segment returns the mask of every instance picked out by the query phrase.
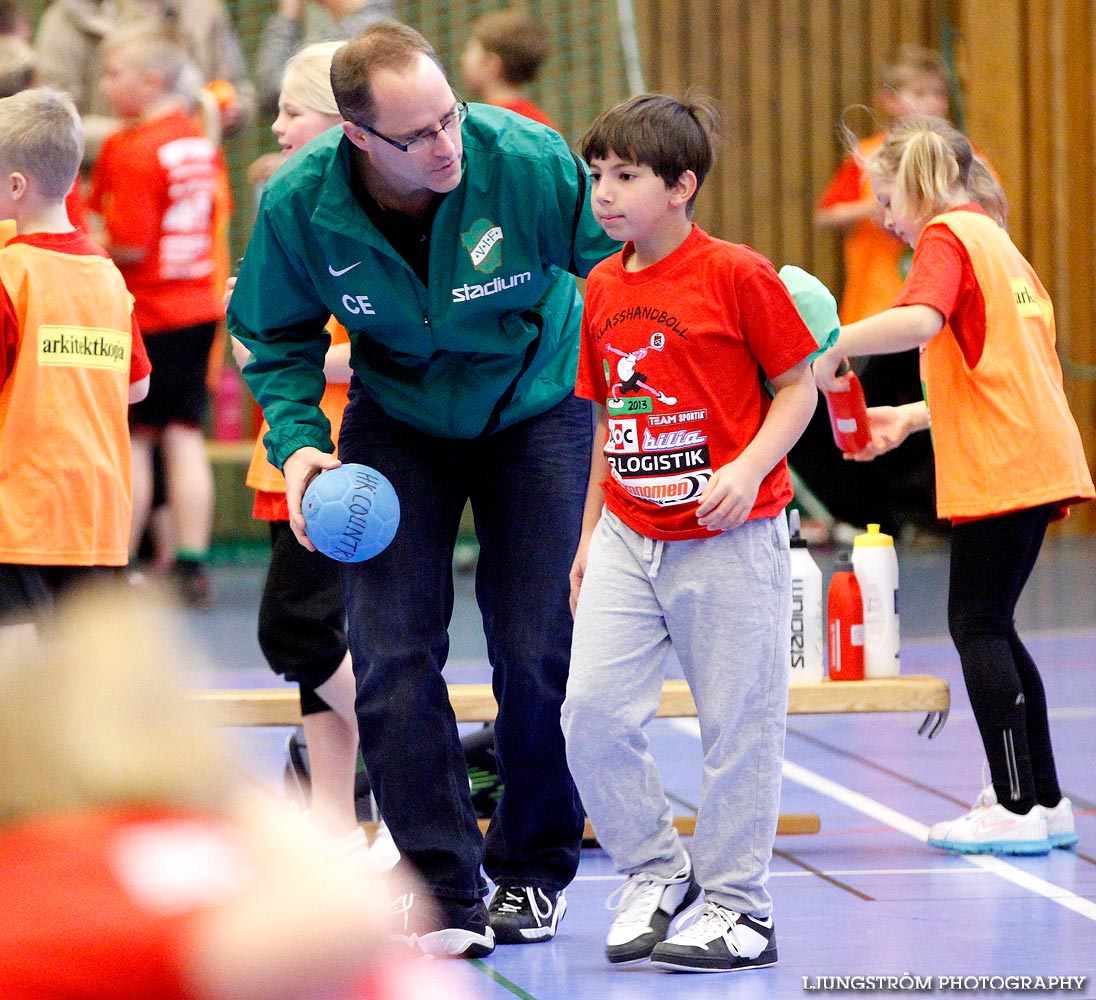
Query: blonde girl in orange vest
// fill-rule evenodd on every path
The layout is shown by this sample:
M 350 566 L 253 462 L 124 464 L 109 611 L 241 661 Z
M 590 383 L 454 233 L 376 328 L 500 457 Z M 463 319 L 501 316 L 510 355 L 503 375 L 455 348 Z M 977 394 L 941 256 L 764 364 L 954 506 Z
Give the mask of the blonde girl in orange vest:
M 256 491 L 254 517 L 269 521 L 272 551 L 259 612 L 259 643 L 272 669 L 300 685 L 303 728 L 308 746 L 311 784 L 310 820 L 317 828 L 334 836 L 342 849 L 351 852 L 368 845 L 357 820 L 354 793 L 358 738 L 354 701 L 356 692 L 345 628 L 345 612 L 338 564 L 318 552 L 309 552 L 296 541 L 290 529 L 284 477 L 268 460 L 263 438 L 269 427 L 263 422 L 245 482 Z M 337 126 L 342 120 L 331 91 L 330 62 L 341 41 L 309 45 L 290 60 L 284 72 L 277 119 L 272 126 L 283 162 L 328 128 Z M 337 440 L 348 392 L 350 347 L 346 330 L 334 320 L 328 325 L 333 338 L 324 369 L 328 384 L 321 405 L 332 426 L 333 439 Z M 399 856 L 384 827 L 370 860 L 385 868 Z M 247 361 L 247 351 L 234 341 L 234 355 L 241 369 Z
M 833 348 L 814 362 L 816 381 L 825 392 L 847 389 L 847 378 L 835 375 L 841 359 L 920 348 L 925 401 L 868 410 L 873 441 L 850 459 L 865 461 L 891 450 L 916 431 L 931 427 L 936 461 L 938 515 L 953 524 L 948 619 L 993 777 L 966 815 L 931 827 L 928 843 L 963 853 L 1040 854 L 1077 843 L 1070 801 L 1061 794 L 1052 751 L 1044 689 L 1036 665 L 1015 631 L 1014 610 L 1039 552 L 1048 523 L 1068 512 L 1069 505 L 1096 496 L 1077 427 L 1069 410 L 1056 351 L 1053 307 L 1042 283 L 996 219 L 1004 199 L 963 135 L 942 119 L 916 117 L 897 124 L 870 165 L 871 182 L 888 228 L 916 249 L 909 276 L 892 309 L 843 327 Z

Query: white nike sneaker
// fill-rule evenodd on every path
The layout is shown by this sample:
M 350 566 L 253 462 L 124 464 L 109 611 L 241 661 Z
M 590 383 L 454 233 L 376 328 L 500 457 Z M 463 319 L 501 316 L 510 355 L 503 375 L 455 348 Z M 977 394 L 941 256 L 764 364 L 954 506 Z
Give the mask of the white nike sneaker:
M 1058 804 L 1052 808 L 1042 807 L 1046 818 L 1048 838 L 1053 848 L 1069 849 L 1076 845 L 1079 839 L 1075 826 L 1071 800 L 1063 795 Z M 975 808 L 997 804 L 997 799 L 994 788 L 991 784 L 983 788 L 974 804 Z
M 978 805 L 965 815 L 954 820 L 937 823 L 931 827 L 927 839 L 928 845 L 952 851 L 974 854 L 986 853 L 1016 855 L 1039 855 L 1049 853 L 1052 846 L 1048 836 L 1046 815 L 1042 807 L 1035 804 L 1027 814 L 1012 813 L 999 804 Z

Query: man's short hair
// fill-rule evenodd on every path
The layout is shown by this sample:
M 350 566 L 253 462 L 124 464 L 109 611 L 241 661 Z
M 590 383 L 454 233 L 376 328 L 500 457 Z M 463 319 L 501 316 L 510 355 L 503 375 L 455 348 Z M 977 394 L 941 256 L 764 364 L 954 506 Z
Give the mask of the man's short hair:
M 83 128 L 75 106 L 67 94 L 47 88 L 36 88 L 0 99 L 0 167 L 5 172 L 20 172 L 35 181 L 43 197 L 53 200 L 63 200 L 72 188 L 83 156 L 84 147 Z
M 388 20 L 372 25 L 337 51 L 332 61 L 331 76 L 332 89 L 341 114 L 345 120 L 361 126 L 374 124 L 376 117 L 376 102 L 372 90 L 372 78 L 378 70 L 401 70 L 413 62 L 418 55 L 426 55 L 444 72 L 444 68 L 435 51 L 426 38 L 413 28 L 399 22 Z
M 510 7 L 486 14 L 472 23 L 472 35 L 485 51 L 500 56 L 505 80 L 515 86 L 535 81 L 541 65 L 550 51 L 549 37 L 544 25 L 521 7 Z

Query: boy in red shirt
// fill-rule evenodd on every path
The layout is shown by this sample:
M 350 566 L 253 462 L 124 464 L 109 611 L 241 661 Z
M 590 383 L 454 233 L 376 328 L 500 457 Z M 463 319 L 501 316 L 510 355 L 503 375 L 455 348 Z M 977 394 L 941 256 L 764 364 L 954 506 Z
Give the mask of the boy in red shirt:
M 549 50 L 548 34 L 544 25 L 521 8 L 511 7 L 489 13 L 472 22 L 472 35 L 460 57 L 461 74 L 466 86 L 484 102 L 505 108 L 559 131 L 544 111 L 528 98 L 527 86 L 534 81 Z
M 714 239 L 690 221 L 696 193 L 714 160 L 716 113 L 709 105 L 649 94 L 630 99 L 598 117 L 582 142 L 582 155 L 591 166 L 593 212 L 608 235 L 626 243 L 621 253 L 596 265 L 587 281 L 576 393 L 598 403 L 598 418 L 581 539 L 571 572 L 574 629 L 570 672 L 562 715 L 568 763 L 599 840 L 627 881 L 613 894 L 619 903 L 605 943 L 609 962 L 623 964 L 644 961 L 679 971 L 721 972 L 772 965 L 778 960 L 771 898 L 765 887 L 778 816 L 789 668 L 787 646 L 791 623 L 790 549 L 784 510 L 793 495 L 785 455 L 808 422 L 816 401 L 807 358 L 817 347 L 773 265 L 748 247 Z M 695 834 L 688 852 L 678 836 L 643 728 L 656 713 L 669 649 L 675 650 L 696 703 L 703 743 L 704 778 Z M 704 889 L 705 903 L 696 920 L 669 937 L 674 921 Z
M 129 550 L 134 552 L 145 527 L 151 505 L 153 448 L 159 444 L 164 461 L 167 497 L 177 546 L 175 576 L 181 597 L 195 606 L 208 606 L 213 596 L 203 565 L 209 548 L 214 498 L 213 478 L 203 436 L 208 363 L 217 321 L 224 315 L 215 277 L 214 244 L 214 205 L 225 168 L 220 153 L 174 92 L 187 60 L 179 46 L 144 30 L 119 33 L 106 47 L 102 88 L 124 126 L 105 141 L 94 166 L 89 208 L 102 216 L 106 244 L 136 300 L 136 311 L 155 371 L 147 400 L 132 413 L 134 486 L 134 517 Z
M 83 154 L 82 128 L 70 99 L 48 90 L 28 90 L 0 101 L 0 219 L 13 219 L 18 233 L 0 251 L 0 451 L 5 463 L 0 481 L 0 647 L 35 637 L 41 616 L 50 609 L 57 594 L 79 581 L 127 563 L 131 508 L 128 407 L 147 393 L 150 367 L 123 278 L 104 252 L 71 224 L 65 205 Z

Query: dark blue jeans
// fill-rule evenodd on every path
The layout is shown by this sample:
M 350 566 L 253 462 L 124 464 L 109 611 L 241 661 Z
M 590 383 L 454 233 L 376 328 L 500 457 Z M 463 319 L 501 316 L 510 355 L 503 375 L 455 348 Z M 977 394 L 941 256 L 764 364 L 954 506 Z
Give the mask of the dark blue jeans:
M 373 559 L 343 568 L 362 751 L 374 793 L 397 846 L 436 896 L 469 899 L 486 892 L 480 865 L 497 882 L 561 889 L 571 881 L 577 868 L 583 822 L 581 805 L 566 764 L 560 716 L 568 669 L 571 633 L 568 573 L 578 542 L 588 474 L 593 423 L 590 404 L 572 396 L 540 416 L 474 440 L 454 440 L 431 436 L 389 418 L 354 381 L 339 440 L 341 460 L 372 465 L 391 479 L 401 503 L 401 524 L 392 545 Z M 470 500 L 481 550 L 475 580 L 499 709 L 495 725 L 497 760 L 505 789 L 485 838 L 480 834 L 471 799 L 463 754 L 442 671 L 449 649 L 448 629 L 454 604 L 452 557 L 465 501 Z

